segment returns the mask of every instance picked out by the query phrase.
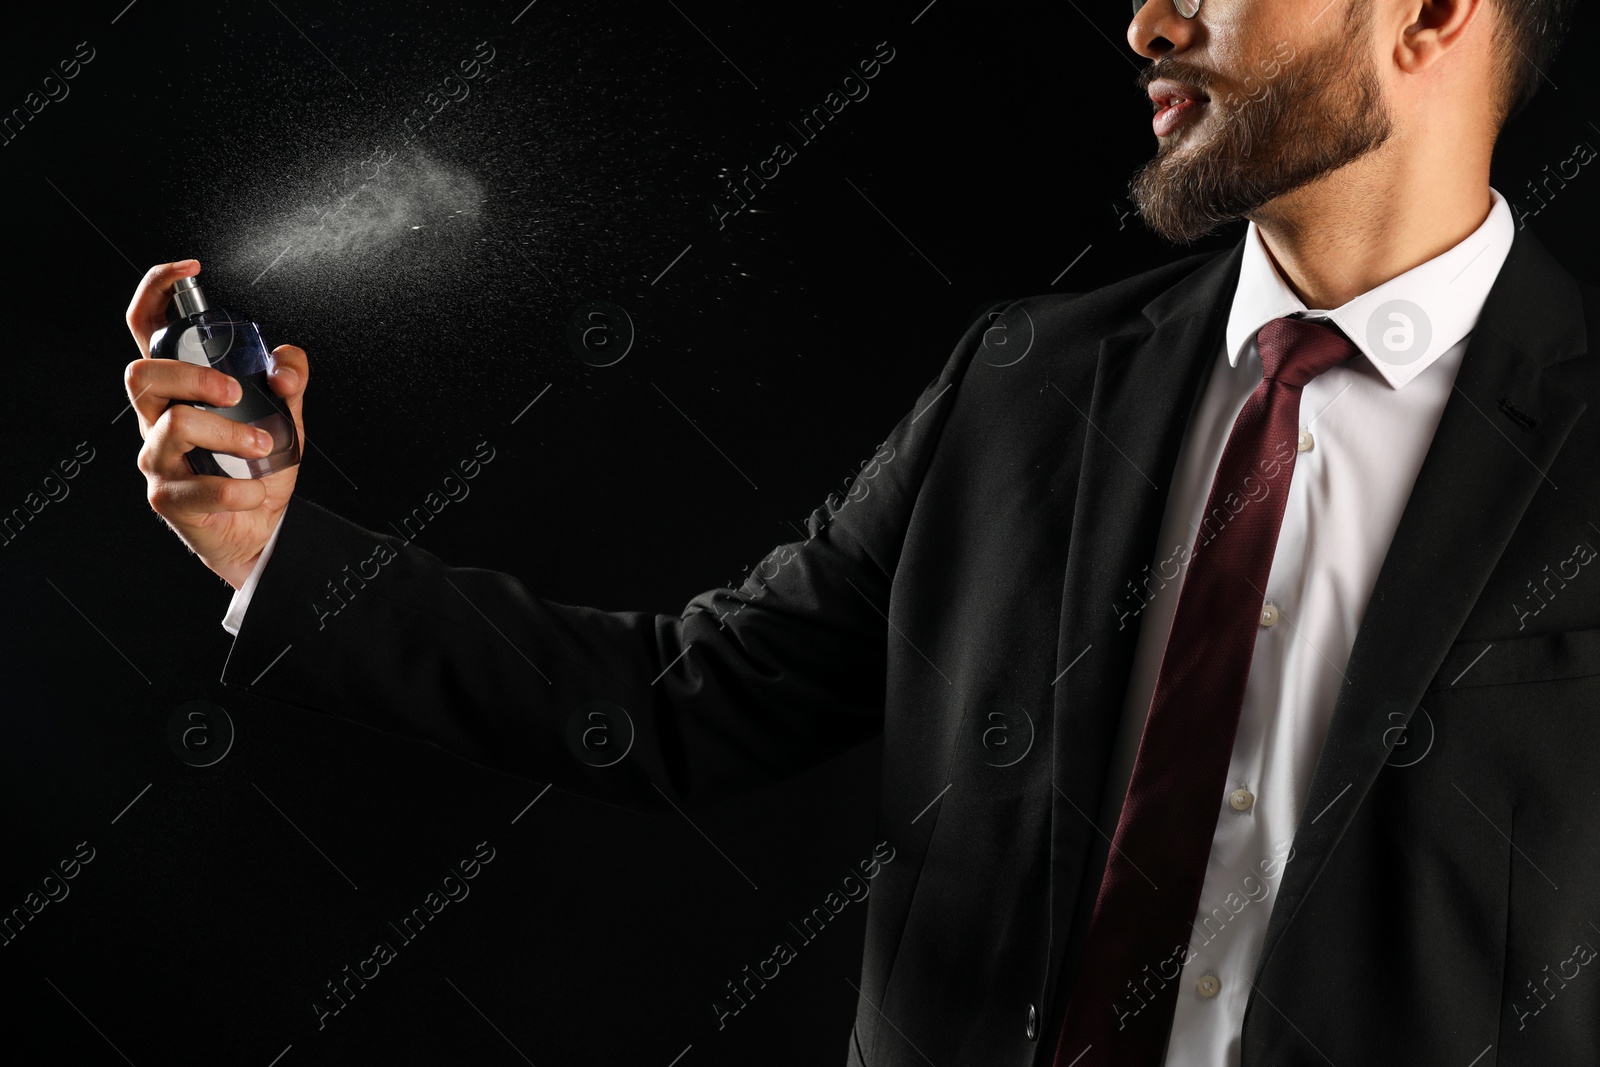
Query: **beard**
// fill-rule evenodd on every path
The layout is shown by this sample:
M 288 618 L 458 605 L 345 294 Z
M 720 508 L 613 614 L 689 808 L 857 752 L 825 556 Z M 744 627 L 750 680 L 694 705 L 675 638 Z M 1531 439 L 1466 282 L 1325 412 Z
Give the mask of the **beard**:
M 1365 10 L 1371 3 L 1357 0 L 1347 9 L 1345 30 L 1315 52 L 1290 53 L 1288 61 L 1261 62 L 1261 71 L 1273 74 L 1246 80 L 1271 83 L 1243 98 L 1212 99 L 1197 122 L 1168 137 L 1153 160 L 1141 167 L 1130 182 L 1130 196 L 1143 222 L 1155 233 L 1176 243 L 1191 243 L 1227 223 L 1252 215 L 1267 203 L 1323 177 L 1382 145 L 1392 133 L 1392 120 L 1382 98 L 1373 60 L 1362 46 Z M 1170 77 L 1209 92 L 1207 73 L 1178 59 L 1160 59 L 1140 75 L 1141 90 L 1157 77 Z M 1208 121 L 1217 125 L 1206 140 L 1198 141 Z

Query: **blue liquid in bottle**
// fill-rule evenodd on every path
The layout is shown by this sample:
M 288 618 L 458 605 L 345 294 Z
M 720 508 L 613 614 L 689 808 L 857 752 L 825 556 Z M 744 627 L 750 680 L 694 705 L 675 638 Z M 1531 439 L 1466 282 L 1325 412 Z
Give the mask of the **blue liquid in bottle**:
M 173 294 L 179 321 L 152 334 L 150 349 L 152 357 L 178 359 L 221 371 L 240 381 L 242 399 L 231 407 L 218 407 L 198 402 L 182 401 L 233 421 L 246 423 L 271 434 L 273 450 L 265 457 L 241 457 L 196 447 L 185 455 L 194 473 L 239 478 L 260 478 L 295 465 L 300 461 L 299 441 L 291 413 L 284 402 L 273 393 L 267 379 L 269 356 L 256 323 L 209 306 L 194 277 L 177 280 Z

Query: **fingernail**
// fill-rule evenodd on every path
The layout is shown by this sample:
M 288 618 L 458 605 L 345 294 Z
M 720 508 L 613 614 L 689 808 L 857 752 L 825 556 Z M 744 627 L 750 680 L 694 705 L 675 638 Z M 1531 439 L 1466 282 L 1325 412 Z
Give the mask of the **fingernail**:
M 257 429 L 255 433 L 258 446 L 265 450 L 270 450 L 272 443 L 271 435 L 265 431 Z
M 237 403 L 242 397 L 242 386 L 235 380 L 230 378 L 227 387 L 227 394 L 230 404 Z
M 176 262 L 173 267 L 180 269 L 185 269 L 196 264 L 196 260 L 191 258 Z

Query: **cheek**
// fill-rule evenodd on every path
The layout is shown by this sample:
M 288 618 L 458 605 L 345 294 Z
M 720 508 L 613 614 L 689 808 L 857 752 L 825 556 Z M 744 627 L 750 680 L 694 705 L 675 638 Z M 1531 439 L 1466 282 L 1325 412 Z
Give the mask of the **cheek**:
M 1314 8 L 1305 15 L 1296 31 L 1268 3 L 1252 0 L 1242 3 L 1219 3 L 1215 0 L 1206 0 L 1198 17 L 1206 23 L 1204 56 L 1194 61 L 1214 76 L 1212 98 L 1233 94 L 1246 97 L 1245 78 L 1253 76 L 1257 82 L 1261 80 L 1261 62 L 1273 60 L 1278 41 L 1304 39 L 1307 31 L 1303 23 L 1316 15 Z M 1343 16 L 1330 8 L 1329 14 L 1319 21 L 1313 32 L 1331 18 Z M 1213 6 L 1224 10 L 1212 11 Z

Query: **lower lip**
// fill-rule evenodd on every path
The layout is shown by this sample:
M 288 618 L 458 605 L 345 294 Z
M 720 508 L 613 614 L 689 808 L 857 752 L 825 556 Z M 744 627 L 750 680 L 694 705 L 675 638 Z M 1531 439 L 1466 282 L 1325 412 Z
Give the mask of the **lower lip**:
M 1155 135 L 1159 137 L 1166 136 L 1198 114 L 1207 101 L 1189 99 L 1169 106 L 1156 113 L 1153 117 L 1152 124 Z

